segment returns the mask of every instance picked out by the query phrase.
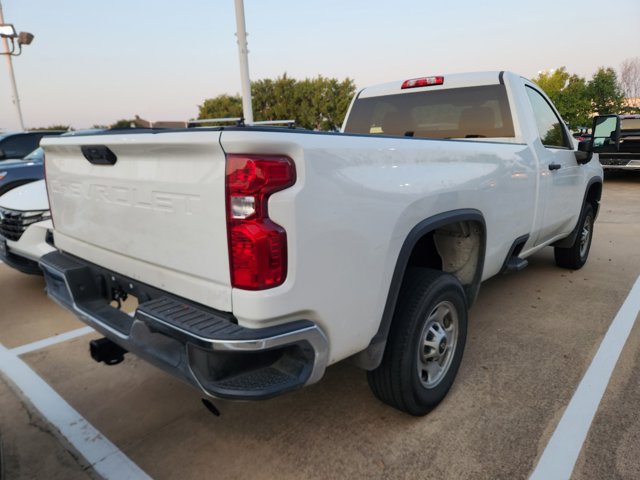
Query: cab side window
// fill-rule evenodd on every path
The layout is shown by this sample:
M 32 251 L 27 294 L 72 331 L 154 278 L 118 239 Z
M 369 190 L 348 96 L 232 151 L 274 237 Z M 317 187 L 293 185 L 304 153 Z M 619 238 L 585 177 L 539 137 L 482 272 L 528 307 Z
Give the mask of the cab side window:
M 538 92 L 532 88 L 526 87 L 527 94 L 529 98 L 533 111 L 540 137 L 544 146 L 548 147 L 552 147 L 568 148 L 565 138 L 565 134 L 562 125 L 562 120 L 556 114 L 544 97 Z

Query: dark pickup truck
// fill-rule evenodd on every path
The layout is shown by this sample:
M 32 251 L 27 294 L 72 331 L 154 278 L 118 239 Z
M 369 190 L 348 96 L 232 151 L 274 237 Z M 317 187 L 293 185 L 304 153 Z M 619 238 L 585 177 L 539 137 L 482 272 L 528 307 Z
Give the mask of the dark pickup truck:
M 611 133 L 610 137 L 599 137 L 594 139 L 594 149 L 599 155 L 600 162 L 605 170 L 640 170 L 640 115 L 618 115 L 613 116 L 601 117 L 598 121 L 611 123 Z

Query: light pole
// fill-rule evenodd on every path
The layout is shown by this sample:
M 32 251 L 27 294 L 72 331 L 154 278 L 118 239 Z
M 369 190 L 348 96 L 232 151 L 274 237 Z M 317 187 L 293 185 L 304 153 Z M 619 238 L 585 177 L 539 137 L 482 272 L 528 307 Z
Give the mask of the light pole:
M 13 103 L 16 109 L 19 121 L 20 130 L 23 131 L 25 130 L 14 72 L 12 62 L 12 56 L 19 56 L 22 52 L 22 45 L 29 45 L 34 37 L 31 33 L 25 32 L 21 32 L 17 34 L 12 24 L 5 24 L 3 14 L 1 2 L 0 4 L 0 35 L 4 48 L 4 52 L 0 52 L 1 54 L 6 56 L 13 96 Z M 16 53 L 16 40 L 17 38 L 18 50 Z M 9 48 L 9 42 L 11 42 L 11 48 Z
M 244 122 L 249 125 L 253 124 L 253 116 L 251 90 L 250 80 L 249 75 L 248 56 L 244 10 L 243 0 L 235 0 L 236 23 L 237 29 L 237 37 L 239 53 L 243 109 Z

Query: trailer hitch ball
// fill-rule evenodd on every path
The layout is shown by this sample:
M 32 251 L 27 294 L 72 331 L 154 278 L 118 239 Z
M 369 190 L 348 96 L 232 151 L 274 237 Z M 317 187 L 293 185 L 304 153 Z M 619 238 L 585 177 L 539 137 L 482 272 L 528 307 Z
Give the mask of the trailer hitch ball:
M 124 355 L 128 352 L 117 344 L 107 338 L 100 338 L 102 339 L 92 340 L 89 344 L 91 357 L 97 362 L 103 362 L 107 365 L 115 365 L 121 363 L 124 359 Z

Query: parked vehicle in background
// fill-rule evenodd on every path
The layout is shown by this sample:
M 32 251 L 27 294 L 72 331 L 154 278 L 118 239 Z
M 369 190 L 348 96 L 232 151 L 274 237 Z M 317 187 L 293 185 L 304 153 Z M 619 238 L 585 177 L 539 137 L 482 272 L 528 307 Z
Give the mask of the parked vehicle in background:
M 44 150 L 39 147 L 21 160 L 6 160 L 0 163 L 0 259 L 8 265 L 25 273 L 42 274 L 38 262 L 41 256 L 53 250 L 52 224 L 50 218 L 49 205 L 44 177 Z M 64 132 L 60 136 L 71 136 L 94 135 L 107 130 L 103 129 L 86 129 L 75 131 Z
M 43 166 L 44 151 L 39 147 L 21 159 L 9 159 L 0 162 L 0 196 L 12 189 L 18 186 L 44 178 L 44 164 Z M 90 135 L 105 131 L 105 129 L 83 129 L 85 130 L 70 131 L 62 133 L 55 133 L 55 135 L 68 136 Z M 44 132 L 46 137 L 49 132 Z
M 43 163 L 44 153 L 43 149 L 39 147 L 22 159 L 13 159 L 0 162 L 0 196 L 12 189 L 21 185 L 45 178 L 44 177 Z
M 45 180 L 40 180 L 16 188 L 0 197 L 0 260 L 6 264 L 22 272 L 32 274 L 42 274 L 38 262 L 41 256 L 54 250 L 53 244 L 52 229 Z
M 558 267 L 578 269 L 587 261 L 602 189 L 602 166 L 592 159 L 590 140 L 575 147 L 570 132 L 547 96 L 533 83 L 509 71 L 423 77 L 365 88 L 353 99 L 341 134 L 261 127 L 225 127 L 46 139 L 43 144 L 57 251 L 45 255 L 41 261 L 49 296 L 107 337 L 92 344 L 92 358 L 115 364 L 128 350 L 201 390 L 207 396 L 246 400 L 269 398 L 319 381 L 327 366 L 346 358 L 366 370 L 372 392 L 383 402 L 412 415 L 424 415 L 444 398 L 454 380 L 463 355 L 467 329 L 467 313 L 477 297 L 481 282 L 503 271 L 524 269 L 529 256 L 552 245 Z M 128 295 L 139 299 L 132 315 L 117 308 Z
M 605 170 L 640 170 L 640 115 L 621 115 L 619 116 L 613 116 L 601 117 L 602 121 L 609 125 L 607 136 L 600 136 L 595 138 L 594 143 L 594 148 L 599 154 L 600 162 Z M 607 128 L 601 128 L 603 132 Z
M 43 130 L 41 131 L 9 132 L 0 133 L 0 167 L 2 166 L 2 162 L 11 159 L 21 159 L 39 147 L 40 140 L 46 136 L 56 136 L 67 132 L 63 130 Z
M 585 127 L 577 127 L 573 133 L 573 138 L 577 140 L 579 142 L 591 138 L 591 134 L 589 132 L 589 128 Z

